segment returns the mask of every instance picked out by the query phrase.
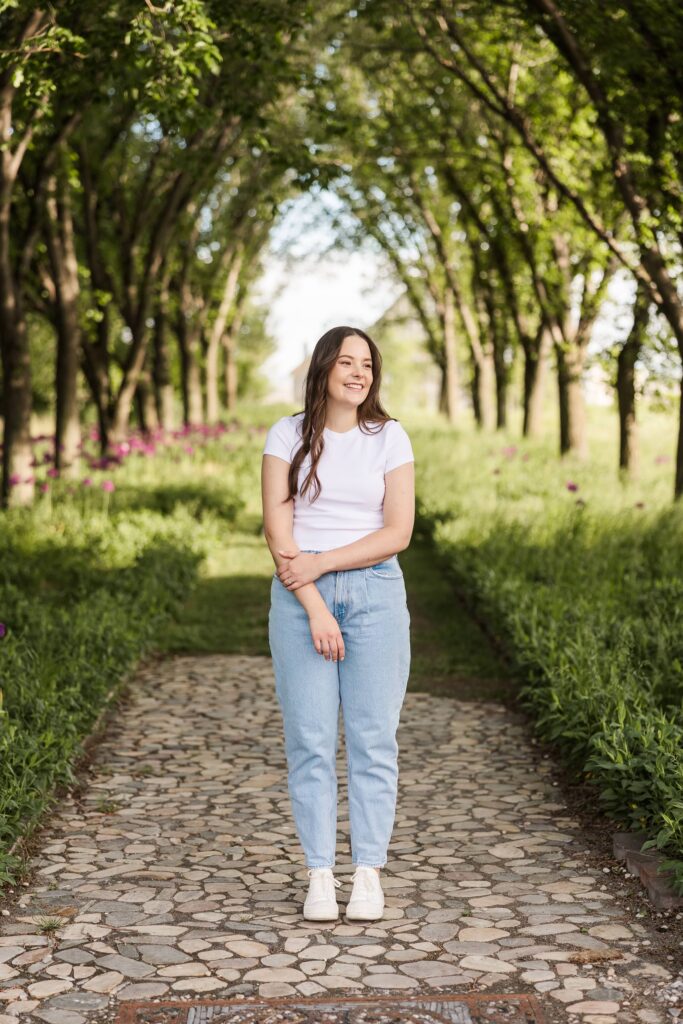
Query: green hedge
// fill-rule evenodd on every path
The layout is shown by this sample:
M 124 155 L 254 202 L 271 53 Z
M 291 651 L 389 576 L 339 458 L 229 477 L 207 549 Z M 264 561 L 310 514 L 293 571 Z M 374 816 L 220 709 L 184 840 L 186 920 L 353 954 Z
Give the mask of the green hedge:
M 666 856 L 677 890 L 683 895 L 683 507 L 646 502 L 647 479 L 642 492 L 622 491 L 599 466 L 574 468 L 574 477 L 542 448 L 532 445 L 514 450 L 491 446 L 491 440 L 454 438 L 441 431 L 417 432 L 419 524 L 431 537 L 464 592 L 507 649 L 523 680 L 519 702 L 534 715 L 537 735 L 555 745 L 567 766 L 593 786 L 604 812 L 627 829 L 643 831 Z
M 72 765 L 110 694 L 143 653 L 150 648 L 160 626 L 186 596 L 196 578 L 202 558 L 218 534 L 218 522 L 212 511 L 214 496 L 203 502 L 209 511 L 202 514 L 196 488 L 191 488 L 187 504 L 152 493 L 147 510 L 141 496 L 136 503 L 116 494 L 117 509 L 108 515 L 97 509 L 98 497 L 86 503 L 66 499 L 54 507 L 41 505 L 34 510 L 5 512 L 0 521 L 0 620 L 6 627 L 0 650 L 0 880 L 14 882 L 21 860 L 8 852 L 17 836 L 27 836 L 44 811 L 56 784 L 73 782 Z M 235 514 L 237 501 L 227 514 Z

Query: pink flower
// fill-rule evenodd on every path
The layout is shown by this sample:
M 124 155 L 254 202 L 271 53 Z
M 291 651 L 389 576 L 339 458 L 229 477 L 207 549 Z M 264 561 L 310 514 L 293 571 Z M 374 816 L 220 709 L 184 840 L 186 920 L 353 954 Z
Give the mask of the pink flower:
M 86 477 L 81 480 L 82 485 L 87 487 L 92 485 L 92 480 L 90 477 Z
M 50 487 L 49 483 L 46 481 L 42 483 L 41 482 L 39 489 L 42 493 L 45 493 L 49 491 Z
M 114 492 L 115 488 L 115 483 L 111 480 L 104 480 L 101 485 L 102 490 L 108 493 Z
M 4 638 L 7 632 L 7 628 L 5 624 L 1 622 L 0 623 L 0 638 Z
M 52 467 L 47 470 L 47 476 L 51 478 L 55 478 L 59 477 L 59 471 L 56 467 Z
M 573 492 L 575 492 L 579 490 L 578 486 L 579 485 L 574 482 L 570 481 L 566 483 L 566 487 L 568 491 Z
M 9 478 L 9 482 L 10 486 L 15 486 L 21 483 L 21 479 L 20 475 L 15 473 L 16 474 L 11 474 Z

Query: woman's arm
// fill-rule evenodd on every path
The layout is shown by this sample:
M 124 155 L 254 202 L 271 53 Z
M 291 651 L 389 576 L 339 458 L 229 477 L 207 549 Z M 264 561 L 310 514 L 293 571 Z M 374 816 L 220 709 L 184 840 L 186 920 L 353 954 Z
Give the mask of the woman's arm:
M 306 553 L 296 556 L 297 548 L 284 546 L 280 551 L 285 551 L 288 574 L 296 578 L 287 588 L 297 593 L 311 584 L 296 579 L 297 575 L 310 578 L 312 569 L 313 580 L 328 572 L 369 566 L 385 559 L 408 547 L 413 532 L 415 512 L 414 462 L 406 462 L 385 474 L 384 522 L 383 527 L 349 544 L 316 554 Z
M 264 454 L 262 465 L 262 495 L 264 530 L 271 554 L 279 570 L 284 563 L 289 563 L 290 559 L 281 554 L 282 549 L 296 553 L 298 549 L 293 539 L 293 501 L 287 501 L 288 489 L 288 462 L 276 456 Z M 328 661 L 336 662 L 345 657 L 345 646 L 338 622 L 327 606 L 313 579 L 297 587 L 295 595 L 308 614 L 312 640 L 316 651 Z M 302 557 L 313 557 L 307 554 Z
M 293 539 L 293 501 L 286 501 L 288 493 L 288 477 L 289 463 L 275 455 L 263 455 L 262 464 L 262 506 L 265 537 L 277 568 L 284 564 L 289 564 L 289 559 L 279 555 L 279 550 L 299 551 Z M 296 588 L 296 596 L 309 615 L 328 610 L 315 582 L 311 582 Z

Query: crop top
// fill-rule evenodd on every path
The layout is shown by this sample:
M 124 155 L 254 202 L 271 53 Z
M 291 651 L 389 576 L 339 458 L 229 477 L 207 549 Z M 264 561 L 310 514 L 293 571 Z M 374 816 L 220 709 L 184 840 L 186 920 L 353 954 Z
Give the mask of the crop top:
M 316 500 L 310 502 L 316 486 L 314 481 L 303 498 L 298 492 L 294 497 L 293 538 L 299 549 L 323 551 L 346 545 L 384 526 L 383 508 L 385 489 L 384 473 L 415 459 L 408 434 L 397 420 L 389 420 L 380 430 L 377 423 L 369 423 L 366 429 L 378 431 L 373 434 L 364 433 L 358 425 L 349 431 L 339 433 L 324 427 L 324 448 L 316 468 L 321 490 Z M 300 446 L 304 412 L 283 417 L 271 426 L 267 433 L 263 453 L 276 456 L 289 463 Z M 300 489 L 310 469 L 311 457 L 309 452 L 300 467 L 298 485 Z

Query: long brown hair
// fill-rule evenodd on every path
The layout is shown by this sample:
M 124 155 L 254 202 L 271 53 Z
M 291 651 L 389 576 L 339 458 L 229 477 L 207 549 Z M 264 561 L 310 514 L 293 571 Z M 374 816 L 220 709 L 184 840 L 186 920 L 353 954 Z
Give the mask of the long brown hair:
M 298 493 L 298 477 L 300 468 L 307 455 L 311 452 L 311 468 L 301 488 L 301 496 L 315 483 L 316 490 L 311 502 L 317 499 L 321 491 L 321 485 L 317 473 L 317 466 L 324 447 L 324 434 L 327 400 L 327 378 L 338 357 L 344 338 L 357 334 L 367 342 L 371 354 L 373 379 L 367 396 L 358 408 L 358 425 L 364 433 L 375 433 L 379 431 L 365 428 L 371 423 L 380 423 L 378 430 L 384 429 L 384 423 L 392 419 L 382 406 L 379 398 L 382 359 L 379 349 L 366 332 L 352 326 L 339 326 L 329 330 L 318 340 L 312 354 L 305 384 L 305 405 L 302 426 L 302 443 L 290 464 L 288 501 Z

